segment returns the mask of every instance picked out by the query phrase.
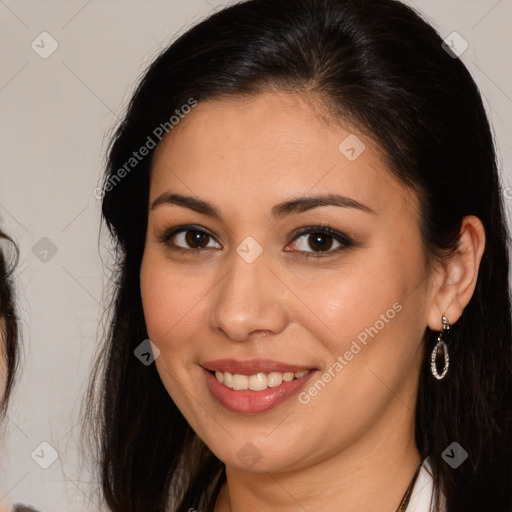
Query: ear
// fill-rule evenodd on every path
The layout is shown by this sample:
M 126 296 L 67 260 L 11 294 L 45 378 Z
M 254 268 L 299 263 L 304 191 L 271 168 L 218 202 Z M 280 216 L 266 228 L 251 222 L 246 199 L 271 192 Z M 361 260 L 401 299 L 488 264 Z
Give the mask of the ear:
M 436 272 L 438 278 L 434 280 L 433 299 L 428 314 L 428 327 L 435 331 L 442 331 L 442 315 L 446 316 L 450 324 L 454 324 L 459 318 L 473 295 L 477 280 L 479 268 L 485 245 L 485 230 L 479 218 L 471 215 L 463 218 L 460 234 L 460 240 L 457 248 L 447 261 L 444 261 Z

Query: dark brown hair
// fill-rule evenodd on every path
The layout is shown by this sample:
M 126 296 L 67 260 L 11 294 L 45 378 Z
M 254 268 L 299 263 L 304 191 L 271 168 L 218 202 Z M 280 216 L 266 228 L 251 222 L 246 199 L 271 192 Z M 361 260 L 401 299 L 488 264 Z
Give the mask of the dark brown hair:
M 13 386 L 18 363 L 19 352 L 18 337 L 18 324 L 15 306 L 15 300 L 12 280 L 12 276 L 18 257 L 18 250 L 16 245 L 13 240 L 0 230 L 0 241 L 3 243 L 7 242 L 10 246 L 14 254 L 13 261 L 8 262 L 3 250 L 0 246 L 0 339 L 3 345 L 0 349 L 4 362 L 3 366 L 6 370 L 3 383 L 4 389 L 3 396 L 0 397 L 0 417 L 3 417 L 6 413 Z

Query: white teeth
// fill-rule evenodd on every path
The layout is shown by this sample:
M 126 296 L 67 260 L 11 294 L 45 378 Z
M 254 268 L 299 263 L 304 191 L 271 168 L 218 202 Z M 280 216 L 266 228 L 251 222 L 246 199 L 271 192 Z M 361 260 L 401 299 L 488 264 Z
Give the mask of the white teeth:
M 279 372 L 271 372 L 270 374 L 269 372 L 267 379 L 267 383 L 268 387 L 275 387 L 281 384 L 283 380 L 283 374 Z
M 233 377 L 233 389 L 236 390 L 244 390 L 248 389 L 248 385 L 249 381 L 248 377 L 246 375 L 234 374 Z
M 267 388 L 267 376 L 263 373 L 259 373 L 255 375 L 251 375 L 248 380 L 248 388 L 254 391 L 259 391 Z
M 227 387 L 236 390 L 245 390 L 249 389 L 253 391 L 259 391 L 281 385 L 283 382 L 287 382 L 304 377 L 309 371 L 305 370 L 306 371 L 295 372 L 271 372 L 267 374 L 260 372 L 250 376 L 238 374 L 234 374 L 227 372 L 215 371 L 215 376 L 219 382 L 224 384 Z
M 226 387 L 231 388 L 233 388 L 233 374 L 232 374 L 228 372 L 224 372 L 223 375 L 223 383 Z M 218 372 L 221 373 L 223 372 Z
M 295 376 L 293 372 L 285 372 L 283 375 L 283 381 L 285 382 L 289 382 L 293 380 Z

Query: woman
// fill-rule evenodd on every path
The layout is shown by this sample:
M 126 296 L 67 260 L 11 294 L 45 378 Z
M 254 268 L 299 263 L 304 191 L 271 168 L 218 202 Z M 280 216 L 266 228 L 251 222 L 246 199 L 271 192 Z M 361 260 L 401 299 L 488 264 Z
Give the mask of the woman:
M 250 0 L 222 10 L 186 32 L 156 59 L 141 81 L 111 145 L 103 189 L 102 213 L 118 247 L 114 307 L 108 338 L 91 384 L 89 416 L 99 413 L 100 464 L 104 498 L 111 511 L 341 510 L 346 511 L 511 511 L 511 328 L 506 229 L 492 137 L 479 92 L 466 68 L 429 25 L 406 6 L 391 0 Z

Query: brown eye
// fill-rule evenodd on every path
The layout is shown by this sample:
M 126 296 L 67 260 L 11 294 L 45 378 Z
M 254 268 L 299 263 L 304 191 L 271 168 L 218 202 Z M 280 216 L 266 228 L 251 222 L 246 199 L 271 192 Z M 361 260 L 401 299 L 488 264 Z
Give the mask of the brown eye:
M 345 235 L 327 226 L 317 226 L 319 227 L 303 228 L 299 234 L 294 240 L 294 244 L 299 252 L 306 253 L 305 256 L 313 256 L 328 255 L 336 253 L 343 249 L 354 245 L 353 241 Z
M 192 247 L 198 246 L 202 248 L 207 246 L 209 236 L 205 233 L 197 231 L 187 230 L 185 236 L 185 240 L 187 244 Z
M 315 233 L 308 236 L 308 245 L 312 250 L 317 251 L 324 251 L 328 250 L 332 247 L 333 243 L 333 236 L 322 233 Z
M 169 239 L 170 240 L 174 239 L 172 243 L 180 248 L 187 249 L 202 249 L 208 247 L 209 243 L 213 242 L 213 238 L 207 233 L 203 231 L 199 230 L 188 229 L 186 230 L 183 229 L 175 232 Z M 220 246 L 217 244 L 218 248 Z
M 334 240 L 333 236 L 325 233 L 311 233 L 298 237 L 299 242 L 295 242 L 299 250 L 309 252 L 308 249 L 314 252 L 322 252 L 330 250 L 333 246 L 334 242 L 338 244 L 335 248 L 339 247 L 341 245 L 339 241 Z M 300 239 L 305 239 L 301 241 Z

